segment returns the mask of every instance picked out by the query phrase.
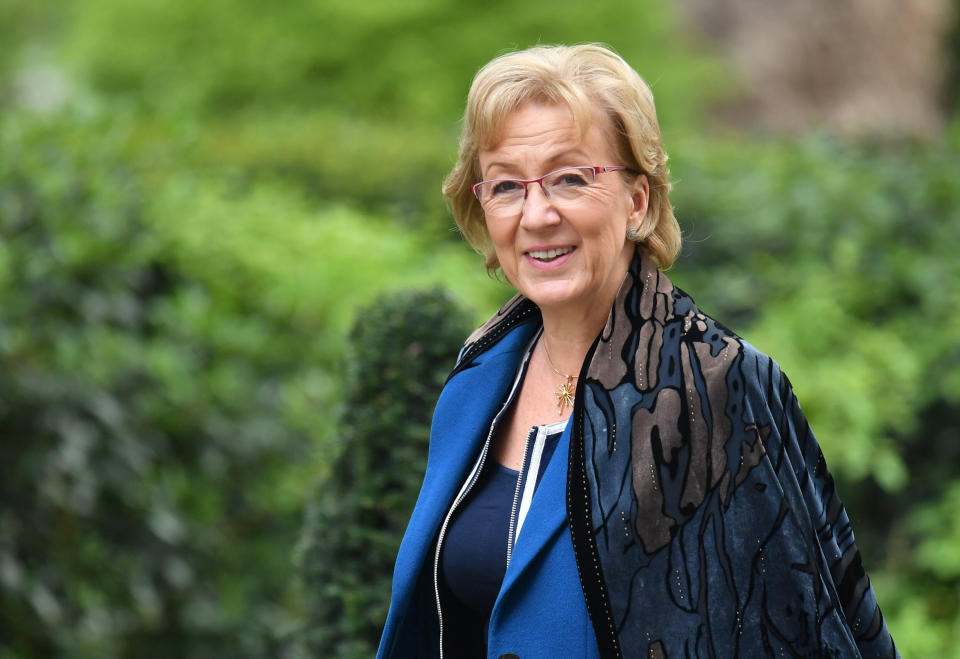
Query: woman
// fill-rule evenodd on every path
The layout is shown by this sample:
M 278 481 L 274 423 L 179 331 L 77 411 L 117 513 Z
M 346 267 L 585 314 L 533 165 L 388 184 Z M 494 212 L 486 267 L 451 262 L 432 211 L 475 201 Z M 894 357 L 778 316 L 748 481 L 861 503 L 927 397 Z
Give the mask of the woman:
M 605 657 L 896 656 L 830 476 L 786 378 L 774 362 L 705 314 L 661 273 L 679 252 L 680 234 L 668 197 L 666 161 L 650 89 L 625 62 L 602 46 L 538 47 L 496 58 L 478 73 L 469 92 L 457 164 L 443 186 L 464 236 L 486 257 L 488 270 L 500 269 L 519 294 L 468 339 L 435 410 L 426 476 L 397 558 L 391 604 L 378 656 Z

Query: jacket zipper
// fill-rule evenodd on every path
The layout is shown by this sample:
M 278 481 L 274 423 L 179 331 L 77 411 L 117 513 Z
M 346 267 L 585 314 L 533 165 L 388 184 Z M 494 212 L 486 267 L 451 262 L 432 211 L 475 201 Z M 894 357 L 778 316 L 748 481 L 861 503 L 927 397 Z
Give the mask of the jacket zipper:
M 511 509 L 508 532 L 507 543 L 507 550 L 506 567 L 509 567 L 510 562 L 512 555 L 512 550 L 515 543 L 514 532 L 517 520 L 517 509 L 524 480 L 524 473 L 526 466 L 530 445 L 531 438 L 536 436 L 536 432 L 529 432 L 524 445 L 524 449 Z

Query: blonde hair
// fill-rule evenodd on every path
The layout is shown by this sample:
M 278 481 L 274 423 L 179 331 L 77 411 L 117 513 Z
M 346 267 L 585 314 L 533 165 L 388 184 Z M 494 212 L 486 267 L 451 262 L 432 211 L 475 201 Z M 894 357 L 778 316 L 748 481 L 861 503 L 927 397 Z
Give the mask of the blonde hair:
M 566 105 L 585 135 L 597 109 L 610 117 L 618 163 L 646 175 L 650 189 L 649 207 L 635 239 L 661 268 L 669 268 L 681 248 L 681 235 L 668 195 L 671 187 L 652 92 L 640 76 L 619 56 L 603 45 L 584 44 L 572 46 L 538 46 L 497 57 L 482 68 L 475 77 L 468 95 L 459 145 L 458 160 L 443 184 L 443 193 L 448 199 L 458 227 L 470 244 L 485 257 L 488 271 L 494 272 L 499 266 L 485 222 L 483 211 L 471 188 L 480 178 L 479 151 L 494 147 L 498 130 L 507 116 L 529 101 Z

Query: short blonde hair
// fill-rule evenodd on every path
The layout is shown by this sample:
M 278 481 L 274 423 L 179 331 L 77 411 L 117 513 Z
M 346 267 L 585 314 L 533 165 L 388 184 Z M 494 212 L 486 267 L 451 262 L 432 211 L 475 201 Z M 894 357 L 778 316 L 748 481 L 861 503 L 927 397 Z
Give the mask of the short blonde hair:
M 681 248 L 681 235 L 668 195 L 671 185 L 652 93 L 642 78 L 619 56 L 601 44 L 538 46 L 497 57 L 482 68 L 475 77 L 468 95 L 459 145 L 458 160 L 443 184 L 443 193 L 448 199 L 458 227 L 470 244 L 485 257 L 488 271 L 495 271 L 499 266 L 480 205 L 471 188 L 481 178 L 479 151 L 494 147 L 498 131 L 506 117 L 526 103 L 532 101 L 567 105 L 584 135 L 598 110 L 610 117 L 615 151 L 621 161 L 616 163 L 646 175 L 650 188 L 650 197 L 646 216 L 639 229 L 636 240 L 660 267 L 669 268 Z

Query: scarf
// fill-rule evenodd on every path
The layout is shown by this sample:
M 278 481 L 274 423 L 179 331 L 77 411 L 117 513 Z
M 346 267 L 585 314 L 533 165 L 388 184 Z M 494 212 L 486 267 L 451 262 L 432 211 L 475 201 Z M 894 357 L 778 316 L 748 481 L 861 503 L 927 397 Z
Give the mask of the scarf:
M 848 519 L 818 445 L 786 377 L 770 358 L 705 314 L 638 249 L 614 302 L 605 327 L 588 352 L 578 379 L 568 462 L 567 515 L 581 584 L 601 656 L 689 657 L 784 656 L 801 657 L 898 657 L 862 563 Z M 458 361 L 460 369 L 519 324 L 540 321 L 539 309 L 519 294 L 469 337 Z

